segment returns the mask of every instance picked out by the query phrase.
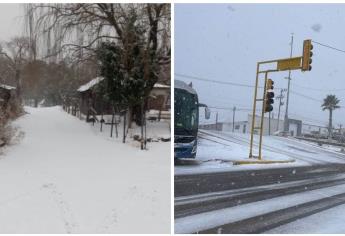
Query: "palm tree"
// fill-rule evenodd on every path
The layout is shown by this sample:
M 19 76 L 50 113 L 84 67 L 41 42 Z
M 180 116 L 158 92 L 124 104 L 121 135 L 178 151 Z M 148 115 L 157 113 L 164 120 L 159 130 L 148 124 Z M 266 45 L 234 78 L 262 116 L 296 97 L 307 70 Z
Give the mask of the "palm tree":
M 323 111 L 325 110 L 329 110 L 329 123 L 328 128 L 329 138 L 333 137 L 332 136 L 332 114 L 335 109 L 339 108 L 341 107 L 337 104 L 341 101 L 334 95 L 327 95 L 327 96 L 324 100 L 323 104 L 321 106 Z

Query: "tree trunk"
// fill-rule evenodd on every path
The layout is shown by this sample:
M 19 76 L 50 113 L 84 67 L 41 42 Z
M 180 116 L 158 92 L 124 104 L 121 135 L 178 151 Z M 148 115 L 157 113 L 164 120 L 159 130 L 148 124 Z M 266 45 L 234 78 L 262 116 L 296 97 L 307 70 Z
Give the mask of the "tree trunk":
M 332 109 L 330 109 L 329 112 L 329 139 L 333 138 L 332 137 Z
M 123 123 L 124 121 L 123 126 L 123 143 L 125 143 L 126 139 L 126 124 L 127 112 L 124 112 L 124 119 Z
M 128 122 L 128 128 L 131 129 L 132 127 L 133 113 L 133 107 L 131 106 L 129 106 L 128 111 L 128 119 L 127 124 Z
M 104 114 L 103 109 L 103 101 L 101 104 L 101 119 L 100 124 L 101 122 L 100 127 L 100 132 L 102 132 L 102 128 L 104 127 L 102 127 L 104 122 L 103 115 Z
M 20 104 L 22 103 L 21 92 L 21 86 L 20 71 L 19 69 L 16 69 L 15 74 L 16 85 L 16 89 L 17 99 L 19 100 Z
M 144 112 L 144 148 L 146 151 L 147 141 L 147 132 L 146 127 L 147 129 L 146 122 L 146 112 Z
M 144 119 L 143 121 L 144 115 L 143 116 L 144 110 L 144 102 L 142 102 L 141 107 L 141 150 L 145 149 L 144 148 L 144 125 L 143 127 Z
M 34 107 L 36 107 L 37 109 L 38 105 L 38 98 L 35 98 L 34 101 Z
M 110 137 L 112 137 L 113 133 L 114 117 L 114 112 L 113 110 L 111 124 L 111 128 Z

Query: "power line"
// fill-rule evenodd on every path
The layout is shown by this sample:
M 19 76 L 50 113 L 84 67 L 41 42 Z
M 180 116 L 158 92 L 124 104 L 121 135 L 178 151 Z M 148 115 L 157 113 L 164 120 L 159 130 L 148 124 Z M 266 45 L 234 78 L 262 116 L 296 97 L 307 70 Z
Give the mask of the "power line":
M 318 91 L 332 92 L 332 91 L 336 92 L 334 91 L 345 91 L 345 88 L 339 89 L 324 89 L 314 88 L 302 86 L 295 83 L 294 82 L 294 86 L 296 86 L 303 89 Z
M 232 106 L 232 108 L 228 107 L 224 107 L 212 106 L 208 106 L 209 108 L 223 110 L 231 110 L 232 112 L 233 108 Z M 236 111 L 252 111 L 252 109 L 250 108 L 240 108 L 236 107 Z
M 309 121 L 321 124 L 327 123 L 327 121 L 323 121 L 319 120 L 304 116 L 305 115 L 300 115 L 296 113 L 291 113 L 293 116 L 298 117 L 307 121 Z
M 252 88 L 256 86 L 251 85 L 238 83 L 230 82 L 226 82 L 217 80 L 213 80 L 199 77 L 195 76 L 188 75 L 177 73 L 175 73 L 175 75 L 180 77 L 192 79 L 201 81 L 210 82 L 214 83 L 231 85 L 236 86 L 244 87 L 248 87 Z M 345 50 L 340 49 L 329 45 L 312 40 L 312 42 L 321 46 L 334 50 L 344 53 L 345 53 Z M 297 86 L 299 87 L 310 90 L 321 91 L 344 91 L 345 89 L 345 88 L 341 89 L 332 89 L 326 90 L 328 89 L 322 89 L 306 87 L 298 85 Z M 261 88 L 263 87 L 258 87 Z
M 184 78 L 192 79 L 202 81 L 216 83 L 220 84 L 224 84 L 236 86 L 245 87 L 253 88 L 255 86 L 251 85 L 238 83 L 230 82 L 226 82 L 217 80 L 213 80 L 199 77 L 195 76 L 188 75 L 176 73 L 174 73 L 176 76 Z
M 335 91 L 344 91 L 345 89 L 345 88 L 339 89 L 322 89 L 316 88 L 306 87 L 296 84 L 293 85 L 304 89 L 305 89 L 317 91 L 330 91 L 328 92 Z M 312 40 L 313 43 L 314 41 L 314 43 L 327 48 L 338 51 L 344 53 L 345 53 L 345 50 L 340 49 L 329 45 L 324 43 L 322 43 Z
M 226 99 L 219 97 L 208 97 L 208 100 L 211 100 L 217 103 L 218 104 L 226 104 L 226 106 L 229 105 L 233 105 L 241 107 L 242 106 L 247 106 L 248 104 L 239 103 L 239 102 L 243 102 L 245 100 L 241 99 L 236 99 L 232 97 L 227 97 Z M 232 102 L 233 101 L 235 102 Z
M 239 83 L 227 82 L 217 80 L 213 80 L 200 77 L 196 76 L 187 75 L 185 74 L 175 73 L 176 76 L 180 77 L 185 78 L 202 81 L 207 82 L 222 84 L 230 85 L 235 86 L 248 87 L 253 88 L 256 86 L 252 85 L 244 84 Z M 340 91 L 345 90 L 345 88 L 343 89 L 337 89 L 329 90 L 313 88 L 306 87 L 295 84 L 298 88 L 299 87 L 310 90 L 325 91 Z M 274 89 L 283 89 L 277 87 Z M 262 88 L 264 87 L 258 86 L 258 88 Z
M 345 53 L 345 50 L 339 49 L 335 47 L 322 43 L 312 40 L 312 42 L 313 42 L 319 45 L 332 49 L 340 52 Z
M 318 99 L 302 94 L 301 94 L 297 92 L 292 91 L 290 92 L 298 96 L 311 100 L 318 102 L 322 103 L 321 102 L 323 101 Z
M 203 78 L 196 76 L 187 75 L 178 73 L 175 73 L 176 76 L 186 78 L 203 81 L 205 82 L 209 82 L 223 84 L 234 86 L 237 86 L 254 88 L 256 86 L 245 84 L 237 83 L 220 81 L 218 80 L 214 80 Z M 318 102 L 322 102 L 322 100 L 317 99 L 300 93 L 290 90 L 290 92 L 298 96 L 311 100 Z M 277 87 L 274 89 L 282 89 Z M 308 88 L 304 87 L 307 89 L 314 90 L 309 88 Z M 339 91 L 341 90 L 343 89 L 339 89 Z M 261 88 L 263 87 L 258 87 Z M 301 85 L 300 87 L 302 87 Z
M 294 112 L 291 112 L 293 113 L 289 113 L 293 116 L 291 117 L 296 117 L 298 119 L 302 119 L 302 120 L 314 123 L 323 124 L 327 123 L 327 121 L 325 120 L 320 120 L 312 118 L 311 118 L 308 116 L 298 114 Z M 209 106 L 209 108 L 219 110 L 224 110 L 233 111 L 233 107 L 225 107 L 213 106 Z M 236 111 L 251 112 L 252 110 L 253 109 L 247 108 L 240 108 L 236 107 Z M 260 109 L 256 111 L 261 111 L 261 109 Z M 314 115 L 317 113 L 313 113 Z M 310 112 L 305 112 L 308 113 Z
M 297 117 L 304 120 L 309 122 L 323 124 L 327 123 L 327 121 L 323 121 L 304 116 L 305 115 L 300 115 L 296 113 L 293 112 L 291 113 L 292 117 Z M 220 107 L 210 106 L 208 107 L 213 109 L 220 110 L 226 110 L 233 111 L 233 108 L 227 107 Z M 236 111 L 251 111 L 251 109 L 241 108 L 236 108 Z M 262 110 L 258 110 L 256 111 L 260 111 Z

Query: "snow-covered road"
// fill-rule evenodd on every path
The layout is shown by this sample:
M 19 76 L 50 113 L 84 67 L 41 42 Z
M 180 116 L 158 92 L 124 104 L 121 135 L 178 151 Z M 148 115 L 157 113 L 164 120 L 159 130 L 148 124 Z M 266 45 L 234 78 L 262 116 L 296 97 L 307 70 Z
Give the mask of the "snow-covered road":
M 247 233 L 323 233 L 328 232 L 343 233 L 344 227 L 339 226 L 345 215 L 340 212 L 344 209 L 345 199 L 345 175 L 343 175 L 345 166 L 345 155 L 340 148 L 321 147 L 311 143 L 290 138 L 264 136 L 263 153 L 264 158 L 276 160 L 294 158 L 296 162 L 287 164 L 248 165 L 240 166 L 233 165 L 232 161 L 248 158 L 249 135 L 245 134 L 200 130 L 198 151 L 196 159 L 175 166 L 175 233 L 226 233 L 230 234 Z M 330 217 L 335 221 L 328 220 L 323 222 L 322 217 L 328 218 L 333 212 L 338 215 Z M 317 222 L 317 226 L 313 229 L 313 222 Z
M 222 228 L 222 224 L 229 224 L 233 222 L 237 222 L 251 217 L 263 215 L 267 213 L 290 207 L 298 207 L 298 205 L 327 197 L 331 197 L 345 192 L 345 184 L 326 188 L 309 191 L 301 193 L 293 194 L 260 201 L 236 206 L 194 215 L 181 218 L 175 220 L 175 233 L 192 233 L 219 226 L 220 231 Z M 286 232 L 292 231 L 291 228 L 282 226 L 281 231 L 277 230 L 277 231 L 272 230 L 273 233 L 284 233 L 284 228 Z M 293 231 L 295 233 L 301 233 L 298 231 Z M 314 231 L 315 234 L 320 232 Z
M 264 234 L 344 234 L 345 230 L 345 226 L 344 222 L 345 218 L 344 213 L 345 209 L 345 205 L 342 205 L 335 207 L 325 211 L 320 212 L 310 216 L 295 221 L 268 231 Z
M 267 164 L 233 165 L 232 161 L 244 160 L 248 159 L 249 149 L 249 134 L 245 134 L 228 132 L 223 132 L 207 130 L 200 130 L 199 134 L 197 155 L 195 160 L 188 160 L 181 164 L 175 166 L 175 175 L 187 174 L 210 173 L 214 172 L 231 171 L 255 169 L 262 169 L 287 167 L 313 165 L 318 164 L 341 163 L 345 163 L 345 154 L 340 152 L 340 148 L 320 147 L 312 143 L 291 138 L 287 138 L 274 136 L 265 136 L 263 143 L 263 159 L 268 160 L 288 160 L 293 159 L 296 161 L 292 163 Z M 258 153 L 257 147 L 258 141 L 255 135 L 254 144 L 254 153 Z
M 6 148 L 0 156 L 0 233 L 170 233 L 170 143 L 149 143 L 149 151 L 142 151 L 130 144 L 122 144 L 120 140 L 108 138 L 88 124 L 66 113 L 59 106 L 49 108 L 26 108 L 28 113 L 14 122 L 25 135 L 18 143 Z

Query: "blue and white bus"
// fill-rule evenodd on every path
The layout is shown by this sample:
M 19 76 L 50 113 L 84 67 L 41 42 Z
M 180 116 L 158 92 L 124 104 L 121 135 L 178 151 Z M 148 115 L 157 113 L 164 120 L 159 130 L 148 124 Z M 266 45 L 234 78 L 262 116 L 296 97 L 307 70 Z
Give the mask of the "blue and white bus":
M 175 121 L 174 124 L 174 155 L 175 159 L 188 158 L 195 158 L 197 149 L 197 138 L 199 119 L 199 107 L 205 107 L 205 118 L 209 120 L 210 112 L 206 105 L 198 103 L 198 96 L 195 90 L 190 86 L 183 81 L 175 80 L 174 95 L 174 117 Z

